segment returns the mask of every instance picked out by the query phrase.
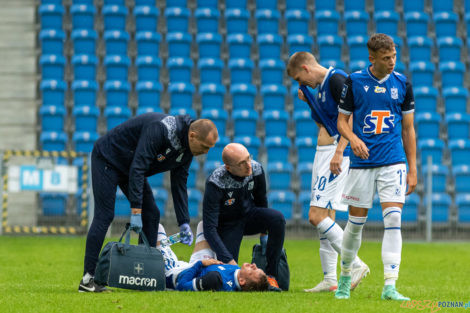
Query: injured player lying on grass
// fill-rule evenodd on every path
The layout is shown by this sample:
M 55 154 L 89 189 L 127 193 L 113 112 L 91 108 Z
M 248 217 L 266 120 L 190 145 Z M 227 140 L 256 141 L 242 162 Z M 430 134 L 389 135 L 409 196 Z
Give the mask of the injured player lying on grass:
M 157 247 L 162 253 L 165 263 L 166 288 L 181 291 L 265 291 L 271 290 L 280 291 L 279 288 L 273 287 L 269 284 L 267 275 L 259 268 L 254 264 L 245 263 L 241 266 L 235 265 L 224 264 L 220 261 L 216 260 L 216 256 L 205 239 L 203 231 L 202 222 L 199 222 L 197 229 L 196 244 L 189 262 L 179 260 L 169 245 L 164 246 L 159 243 L 167 237 L 165 230 L 160 223 L 158 231 Z

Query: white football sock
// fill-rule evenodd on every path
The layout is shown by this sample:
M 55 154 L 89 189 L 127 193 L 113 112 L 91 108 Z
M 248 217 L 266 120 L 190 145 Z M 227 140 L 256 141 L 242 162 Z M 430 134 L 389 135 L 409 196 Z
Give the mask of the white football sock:
M 320 230 L 317 229 L 319 234 L 320 242 L 320 247 L 319 251 L 321 263 L 322 268 L 325 280 L 333 282 L 337 282 L 337 271 L 336 273 L 337 265 L 337 261 L 338 253 L 334 249 L 327 238 L 322 234 Z
M 384 229 L 384 233 L 382 247 L 382 258 L 384 266 L 384 273 L 385 285 L 395 285 L 395 283 L 398 278 L 400 262 L 401 262 L 402 239 L 401 232 L 401 214 L 402 210 L 398 207 L 389 207 L 383 211 Z
M 167 238 L 167 235 L 165 230 L 163 226 L 161 225 L 163 224 L 159 224 L 158 230 L 157 241 L 159 242 L 165 238 Z
M 351 276 L 351 269 L 353 261 L 356 259 L 358 251 L 361 245 L 362 235 L 362 230 L 365 223 L 368 217 L 358 217 L 349 215 L 349 218 L 346 226 L 344 230 L 343 240 L 341 252 L 341 276 Z
M 196 235 L 196 239 L 195 243 L 197 244 L 199 242 L 204 241 L 206 240 L 204 234 L 203 227 L 203 223 L 202 221 L 198 223 L 197 228 Z
M 82 280 L 84 284 L 88 284 L 91 278 L 95 277 L 93 276 L 87 272 L 83 277 Z

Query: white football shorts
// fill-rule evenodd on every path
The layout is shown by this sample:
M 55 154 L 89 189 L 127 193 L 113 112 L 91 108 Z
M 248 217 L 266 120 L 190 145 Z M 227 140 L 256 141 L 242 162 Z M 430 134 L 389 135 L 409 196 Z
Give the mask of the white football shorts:
M 342 196 L 342 203 L 357 207 L 369 209 L 372 208 L 375 191 L 377 190 L 381 203 L 386 202 L 391 202 L 404 203 L 406 190 L 406 177 L 407 173 L 405 164 L 395 164 L 387 166 L 365 169 L 351 168 L 347 176 Z
M 343 156 L 341 167 L 342 172 L 338 175 L 333 175 L 330 171 L 330 162 L 333 157 L 336 150 L 336 145 L 327 145 L 325 146 L 317 146 L 316 152 L 313 164 L 312 174 L 311 197 L 310 206 L 313 206 L 341 211 L 347 211 L 347 205 L 341 203 L 341 197 L 350 163 L 349 156 Z

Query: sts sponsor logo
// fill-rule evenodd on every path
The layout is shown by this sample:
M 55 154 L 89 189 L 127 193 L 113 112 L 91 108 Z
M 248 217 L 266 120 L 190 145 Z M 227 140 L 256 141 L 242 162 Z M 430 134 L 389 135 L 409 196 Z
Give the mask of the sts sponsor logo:
M 386 88 L 385 87 L 375 86 L 374 92 L 377 93 L 384 93 L 386 92 Z
M 364 122 L 363 133 L 370 133 L 375 134 L 390 133 L 394 126 L 394 115 L 390 111 L 386 110 L 372 110 L 370 114 L 366 115 Z

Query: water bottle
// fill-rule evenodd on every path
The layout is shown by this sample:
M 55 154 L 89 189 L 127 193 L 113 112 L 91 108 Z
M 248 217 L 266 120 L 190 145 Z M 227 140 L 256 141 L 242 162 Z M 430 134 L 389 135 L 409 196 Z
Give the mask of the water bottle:
M 172 235 L 168 237 L 161 240 L 160 243 L 162 247 L 169 246 L 170 246 L 181 241 L 182 237 L 180 232 L 177 233 Z

